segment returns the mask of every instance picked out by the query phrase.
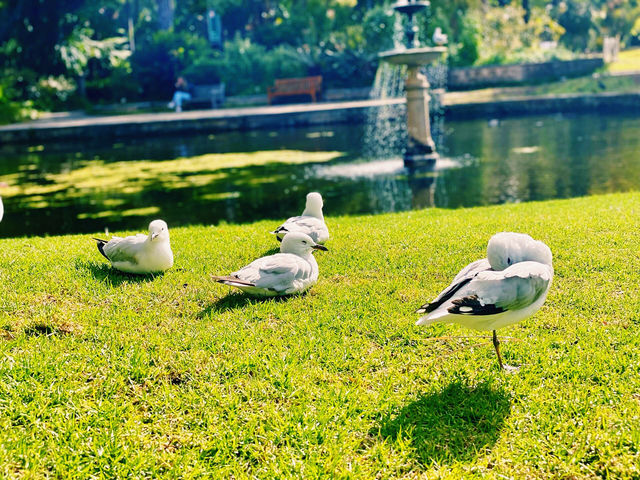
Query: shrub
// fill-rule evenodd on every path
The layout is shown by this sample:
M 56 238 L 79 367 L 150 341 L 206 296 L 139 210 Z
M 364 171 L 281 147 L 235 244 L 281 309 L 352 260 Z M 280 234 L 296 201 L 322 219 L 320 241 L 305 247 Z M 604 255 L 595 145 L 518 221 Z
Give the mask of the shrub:
M 160 31 L 152 35 L 149 40 L 140 44 L 131 58 L 131 66 L 134 80 L 139 86 L 139 91 L 142 98 L 153 99 L 163 99 L 170 98 L 173 93 L 176 76 L 197 59 L 206 56 L 211 50 L 206 40 L 193 34 L 186 32 L 175 33 L 164 31 Z

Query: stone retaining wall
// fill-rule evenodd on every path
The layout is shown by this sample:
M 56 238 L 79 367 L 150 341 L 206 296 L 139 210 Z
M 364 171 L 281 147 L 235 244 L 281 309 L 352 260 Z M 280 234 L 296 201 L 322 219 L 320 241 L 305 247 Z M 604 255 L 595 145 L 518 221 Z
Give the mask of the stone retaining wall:
M 404 99 L 391 99 L 387 101 L 369 101 L 277 107 L 260 107 L 253 109 L 229 109 L 195 113 L 190 117 L 186 114 L 124 116 L 91 118 L 41 124 L 20 124 L 0 127 L 0 143 L 39 143 L 52 141 L 87 140 L 103 140 L 129 137 L 163 135 L 181 133 L 209 133 L 236 130 L 246 130 L 346 123 L 364 123 L 370 110 L 389 104 L 398 105 L 398 116 L 404 116 Z M 444 105 L 445 116 L 450 119 L 491 118 L 514 115 L 584 112 L 609 112 L 638 114 L 640 110 L 640 93 L 601 93 L 546 96 L 449 105 Z
M 526 83 L 532 83 L 586 75 L 593 73 L 596 69 L 601 68 L 604 64 L 602 56 L 565 61 L 555 61 L 540 63 L 536 63 L 458 68 L 450 68 L 448 74 L 448 90 L 464 90 L 503 85 L 512 85 Z

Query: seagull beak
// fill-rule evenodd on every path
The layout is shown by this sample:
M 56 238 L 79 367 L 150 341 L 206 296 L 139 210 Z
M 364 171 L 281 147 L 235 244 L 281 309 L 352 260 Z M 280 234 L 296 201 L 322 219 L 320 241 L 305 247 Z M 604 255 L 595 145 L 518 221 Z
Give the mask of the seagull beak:
M 153 240 L 159 236 L 159 233 L 157 232 L 155 232 L 151 234 L 151 240 Z
M 317 244 L 313 246 L 312 245 L 312 249 L 325 251 L 329 251 L 328 250 L 325 246 Z

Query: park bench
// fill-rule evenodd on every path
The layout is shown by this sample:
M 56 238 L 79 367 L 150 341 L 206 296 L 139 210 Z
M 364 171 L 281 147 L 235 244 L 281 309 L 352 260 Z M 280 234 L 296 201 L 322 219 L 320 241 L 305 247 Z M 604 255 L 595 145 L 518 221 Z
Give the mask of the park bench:
M 225 84 L 223 83 L 213 85 L 192 85 L 191 91 L 192 97 L 188 102 L 185 102 L 185 106 L 190 107 L 194 107 L 202 105 L 210 106 L 210 108 L 218 108 L 222 106 L 225 100 Z
M 269 104 L 273 103 L 273 99 L 277 97 L 303 95 L 310 95 L 312 101 L 316 102 L 321 89 L 322 81 L 322 76 L 313 76 L 309 77 L 305 77 L 281 79 L 275 79 L 275 86 L 270 86 L 267 91 Z

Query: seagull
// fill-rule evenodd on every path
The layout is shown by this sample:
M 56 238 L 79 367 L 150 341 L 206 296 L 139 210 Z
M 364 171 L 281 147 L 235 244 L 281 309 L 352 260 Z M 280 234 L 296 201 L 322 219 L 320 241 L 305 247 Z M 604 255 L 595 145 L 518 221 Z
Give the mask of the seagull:
M 328 229 L 325 223 L 322 210 L 323 206 L 322 196 L 316 192 L 310 192 L 306 198 L 306 206 L 302 215 L 289 218 L 284 223 L 271 233 L 275 234 L 278 240 L 281 241 L 286 233 L 291 232 L 301 232 L 310 236 L 316 243 L 323 244 L 329 239 L 329 234 Z
M 496 329 L 518 322 L 532 315 L 543 305 L 552 281 L 553 273 L 551 249 L 542 242 L 535 240 L 526 234 L 507 232 L 502 232 L 493 236 L 489 241 L 487 249 L 487 258 L 475 261 L 460 271 L 449 286 L 434 300 L 418 309 L 416 313 L 426 314 L 417 321 L 416 325 L 428 325 L 436 322 L 455 323 L 478 330 L 493 330 L 493 343 L 500 367 L 506 370 L 517 370 L 504 364 L 501 357 Z
M 448 41 L 448 35 L 443 33 L 441 27 L 436 27 L 433 34 L 432 38 L 433 42 L 437 45 L 443 45 L 447 43 Z
M 280 253 L 259 258 L 241 269 L 227 276 L 213 276 L 214 280 L 220 283 L 238 288 L 246 293 L 257 296 L 284 296 L 303 292 L 317 282 L 319 271 L 317 263 L 311 250 L 320 250 L 327 251 L 327 247 L 317 244 L 309 235 L 299 232 L 293 232 L 285 234 L 280 247 Z
M 163 272 L 173 266 L 173 255 L 170 245 L 168 226 L 163 220 L 154 220 L 149 225 L 149 235 L 139 234 L 123 238 L 119 237 L 114 237 L 109 241 L 95 238 L 98 249 L 102 255 L 110 261 L 113 267 L 126 273 L 145 274 Z
M 2 199 L 0 196 L 0 220 L 1 222 L 4 214 L 4 209 Z M 4 182 L 0 182 L 0 187 L 7 187 L 8 185 L 8 184 Z

